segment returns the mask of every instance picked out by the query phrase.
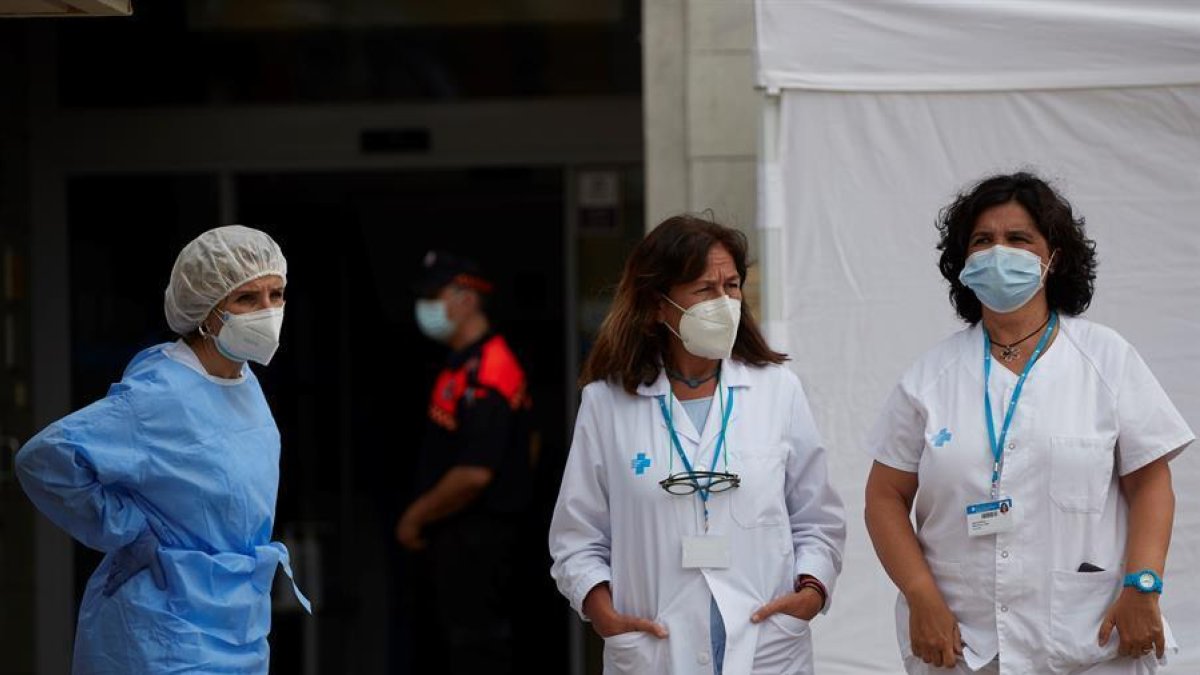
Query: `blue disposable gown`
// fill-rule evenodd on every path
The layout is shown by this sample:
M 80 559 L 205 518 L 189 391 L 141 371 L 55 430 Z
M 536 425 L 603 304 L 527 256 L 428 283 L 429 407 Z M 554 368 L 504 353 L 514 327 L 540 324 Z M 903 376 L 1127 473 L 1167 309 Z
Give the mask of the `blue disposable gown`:
M 76 675 L 150 673 L 267 673 L 269 660 L 270 590 L 278 565 L 291 577 L 287 549 L 271 538 L 279 474 L 280 436 L 257 379 L 248 368 L 239 384 L 220 384 L 164 354 L 165 344 L 138 353 L 105 398 L 50 425 L 23 447 L 16 458 L 21 482 L 28 495 L 46 516 L 84 544 L 107 554 L 88 583 L 79 612 L 73 670 Z M 169 588 L 159 591 L 148 572 L 135 575 L 110 598 L 100 593 L 115 551 L 132 541 L 148 526 L 161 541 L 160 556 Z

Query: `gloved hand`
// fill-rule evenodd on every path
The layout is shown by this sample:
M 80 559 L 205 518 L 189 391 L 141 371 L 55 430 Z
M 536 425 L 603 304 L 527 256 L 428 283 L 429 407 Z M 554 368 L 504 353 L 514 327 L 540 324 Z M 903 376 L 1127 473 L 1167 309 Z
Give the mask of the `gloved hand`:
M 135 540 L 114 553 L 109 573 L 104 584 L 103 593 L 104 597 L 110 597 L 129 579 L 144 569 L 149 568 L 153 581 L 159 590 L 166 590 L 167 586 L 165 577 L 158 553 L 160 541 L 148 527 Z

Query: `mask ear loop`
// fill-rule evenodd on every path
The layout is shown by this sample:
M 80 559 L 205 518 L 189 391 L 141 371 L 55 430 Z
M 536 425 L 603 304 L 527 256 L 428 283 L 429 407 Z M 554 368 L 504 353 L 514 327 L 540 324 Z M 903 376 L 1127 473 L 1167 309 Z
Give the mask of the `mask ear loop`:
M 1052 270 L 1055 258 L 1059 250 L 1060 249 L 1055 249 L 1048 258 L 1043 275 L 1042 282 L 1044 284 L 1046 279 L 1048 279 L 1049 275 Z
M 665 320 L 661 321 L 661 322 L 668 330 L 670 332 L 677 338 L 681 341 L 683 340 L 681 334 L 677 331 Z
M 664 319 L 660 321 L 676 338 L 678 338 L 682 343 L 683 339 L 680 333 L 674 328 L 670 324 L 667 320 Z M 681 317 L 688 311 L 673 301 L 670 297 L 663 293 L 660 293 L 660 296 L 681 312 Z
M 1059 249 L 1055 249 L 1051 254 L 1047 262 L 1043 265 L 1039 261 L 1039 265 L 1042 265 L 1043 269 L 1039 280 L 1039 286 L 1043 289 L 1045 289 L 1054 260 L 1054 259 Z
M 198 325 L 197 330 L 201 337 L 215 340 L 216 334 L 207 328 L 206 322 L 208 317 Z M 210 316 L 214 316 L 223 324 L 227 323 L 221 315 L 224 310 L 219 310 L 219 307 L 215 307 L 210 312 Z
M 661 297 L 672 305 L 676 308 L 682 313 L 686 313 L 688 310 L 684 308 L 674 301 L 667 295 L 663 293 L 660 293 Z

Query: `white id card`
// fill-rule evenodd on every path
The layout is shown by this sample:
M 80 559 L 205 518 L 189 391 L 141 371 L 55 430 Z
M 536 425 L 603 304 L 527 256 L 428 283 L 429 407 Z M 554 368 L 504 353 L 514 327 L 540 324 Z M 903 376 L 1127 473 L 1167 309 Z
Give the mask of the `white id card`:
M 731 564 L 731 545 L 728 537 L 719 535 L 700 535 L 696 536 L 684 536 L 682 540 L 682 568 L 728 568 Z
M 1014 526 L 1012 508 L 1013 502 L 1011 498 L 1004 497 L 997 501 L 986 502 L 968 505 L 966 510 L 967 518 L 968 535 L 974 537 L 991 535 L 1012 530 Z

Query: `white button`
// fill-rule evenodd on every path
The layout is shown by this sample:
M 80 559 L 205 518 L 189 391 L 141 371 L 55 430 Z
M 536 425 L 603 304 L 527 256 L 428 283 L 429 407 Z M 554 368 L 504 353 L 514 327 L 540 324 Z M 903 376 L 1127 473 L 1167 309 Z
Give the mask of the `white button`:
M 697 656 L 697 661 L 702 665 L 708 665 L 711 660 L 711 655 L 707 652 L 699 652 Z
M 1008 608 L 1007 605 L 1002 605 L 1000 609 L 1001 609 L 1001 612 L 1006 613 L 1008 612 Z
M 1009 552 L 1006 550 L 1001 552 L 1001 557 L 1004 558 L 1008 558 L 1009 556 Z
M 1015 444 L 1014 442 L 1010 442 L 1008 445 L 1008 449 L 1013 449 L 1015 448 Z

